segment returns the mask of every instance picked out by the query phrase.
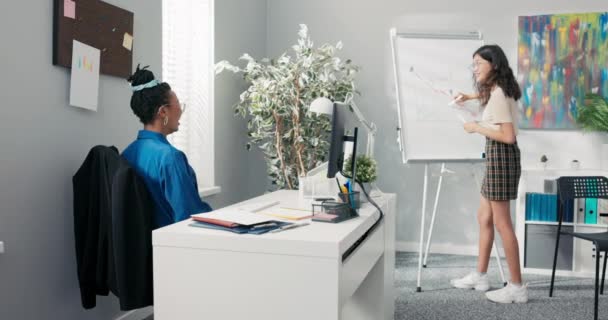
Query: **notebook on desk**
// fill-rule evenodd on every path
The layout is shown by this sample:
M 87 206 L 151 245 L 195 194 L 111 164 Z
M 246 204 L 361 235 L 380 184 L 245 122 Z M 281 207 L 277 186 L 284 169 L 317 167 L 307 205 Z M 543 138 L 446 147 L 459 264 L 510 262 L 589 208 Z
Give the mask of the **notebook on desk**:
M 211 212 L 191 215 L 191 218 L 198 221 L 216 224 L 221 224 L 217 222 L 222 222 L 221 226 L 229 227 L 234 226 L 233 224 L 243 225 L 248 226 L 267 222 L 273 220 L 273 219 L 267 216 L 255 214 L 250 212 L 233 209 L 221 209 Z
M 292 223 L 279 221 L 272 221 L 265 223 L 257 225 L 249 226 L 245 226 L 239 225 L 232 227 L 227 227 L 223 226 L 199 221 L 195 221 L 188 226 L 203 228 L 218 230 L 227 231 L 239 234 L 263 234 L 282 227 L 293 224 Z

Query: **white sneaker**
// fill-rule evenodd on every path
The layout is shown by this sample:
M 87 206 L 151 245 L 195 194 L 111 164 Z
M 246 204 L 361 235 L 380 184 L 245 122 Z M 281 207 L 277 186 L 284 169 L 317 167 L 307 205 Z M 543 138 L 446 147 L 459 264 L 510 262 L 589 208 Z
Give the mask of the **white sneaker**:
M 478 291 L 486 291 L 490 288 L 488 279 L 486 274 L 482 275 L 477 272 L 472 272 L 462 278 L 458 279 L 454 279 L 450 281 L 451 285 L 456 288 L 467 289 L 474 289 Z
M 527 284 L 522 285 L 518 287 L 515 286 L 509 282 L 507 286 L 501 289 L 496 290 L 492 291 L 486 293 L 486 297 L 491 301 L 498 303 L 525 303 L 528 301 L 528 297 Z

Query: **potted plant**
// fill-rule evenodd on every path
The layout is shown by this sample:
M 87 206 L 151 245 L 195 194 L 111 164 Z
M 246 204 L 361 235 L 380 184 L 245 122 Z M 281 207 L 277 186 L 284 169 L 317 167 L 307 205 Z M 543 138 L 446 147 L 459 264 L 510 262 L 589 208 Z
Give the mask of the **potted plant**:
M 370 184 L 377 180 L 377 164 L 375 160 L 370 157 L 362 154 L 357 156 L 356 161 L 356 182 L 363 184 L 367 192 L 370 193 L 372 188 L 371 189 Z M 344 166 L 343 175 L 348 178 L 351 178 L 352 166 L 352 154 L 345 162 Z
M 284 53 L 275 59 L 264 58 L 258 61 L 246 53 L 239 59 L 247 62 L 243 68 L 226 61 L 222 61 L 216 64 L 216 75 L 226 70 L 242 74 L 250 86 L 240 96 L 240 100 L 235 106 L 235 114 L 246 118 L 249 138 L 248 149 L 253 144 L 258 146 L 264 153 L 269 177 L 275 188 L 283 188 L 294 189 L 298 187 L 298 178 L 325 161 L 329 144 L 328 137 L 331 127 L 329 119 L 315 114 L 309 111 L 310 102 L 319 97 L 326 97 L 334 101 L 342 101 L 350 94 L 356 93 L 354 79 L 359 68 L 351 63 L 336 56 L 336 52 L 343 48 L 340 41 L 334 46 L 327 44 L 315 48 L 308 34 L 307 25 L 300 25 L 298 43 L 292 46 L 294 55 Z
M 608 100 L 600 95 L 594 93 L 590 93 L 585 96 L 585 103 L 577 109 L 578 113 L 575 119 L 577 124 L 585 131 L 594 131 L 608 133 Z M 603 170 L 608 170 L 608 143 L 604 143 L 601 147 L 601 165 Z
M 590 93 L 585 96 L 585 103 L 577 109 L 578 113 L 576 117 L 576 123 L 585 131 L 595 131 L 608 132 L 608 102 L 605 98 L 598 94 Z

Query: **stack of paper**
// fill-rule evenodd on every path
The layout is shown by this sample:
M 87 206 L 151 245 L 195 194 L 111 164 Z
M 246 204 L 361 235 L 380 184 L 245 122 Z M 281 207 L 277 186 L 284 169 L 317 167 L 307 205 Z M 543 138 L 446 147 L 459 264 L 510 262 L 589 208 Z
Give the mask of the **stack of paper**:
M 291 220 L 300 220 L 310 218 L 312 215 L 312 211 L 310 210 L 295 208 L 277 207 L 279 208 L 275 208 L 265 209 L 258 212 L 261 215 L 271 216 L 274 217 Z
M 222 210 L 218 210 L 207 213 L 196 214 L 191 216 L 193 220 L 211 223 L 219 221 L 223 222 L 227 227 L 231 224 L 245 225 L 246 226 L 267 222 L 273 220 L 266 216 L 254 214 L 250 212 L 240 210 L 228 209 L 224 209 Z

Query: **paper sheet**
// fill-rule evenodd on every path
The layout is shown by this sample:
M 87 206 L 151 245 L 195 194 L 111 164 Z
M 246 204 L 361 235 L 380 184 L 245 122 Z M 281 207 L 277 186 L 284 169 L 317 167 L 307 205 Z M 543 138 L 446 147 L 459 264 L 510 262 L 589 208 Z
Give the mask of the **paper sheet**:
M 100 67 L 100 50 L 75 40 L 73 40 L 72 66 L 71 73 L 70 100 L 70 105 L 96 111 L 98 106 L 99 81 Z
M 260 214 L 284 219 L 293 220 L 299 220 L 309 218 L 313 215 L 311 210 L 305 210 L 297 208 L 274 207 L 274 208 L 265 209 L 258 212 Z
M 249 212 L 236 209 L 221 209 L 223 210 L 218 210 L 207 213 L 196 214 L 191 216 L 199 216 L 207 218 L 220 220 L 232 222 L 237 223 L 243 225 L 251 225 L 266 222 L 273 220 L 271 217 L 252 213 L 253 212 Z
M 447 104 L 450 108 L 451 112 L 453 112 L 456 118 L 458 118 L 462 123 L 480 121 L 481 119 L 481 114 L 479 104 L 471 102 L 466 102 L 462 104 L 453 103 Z

